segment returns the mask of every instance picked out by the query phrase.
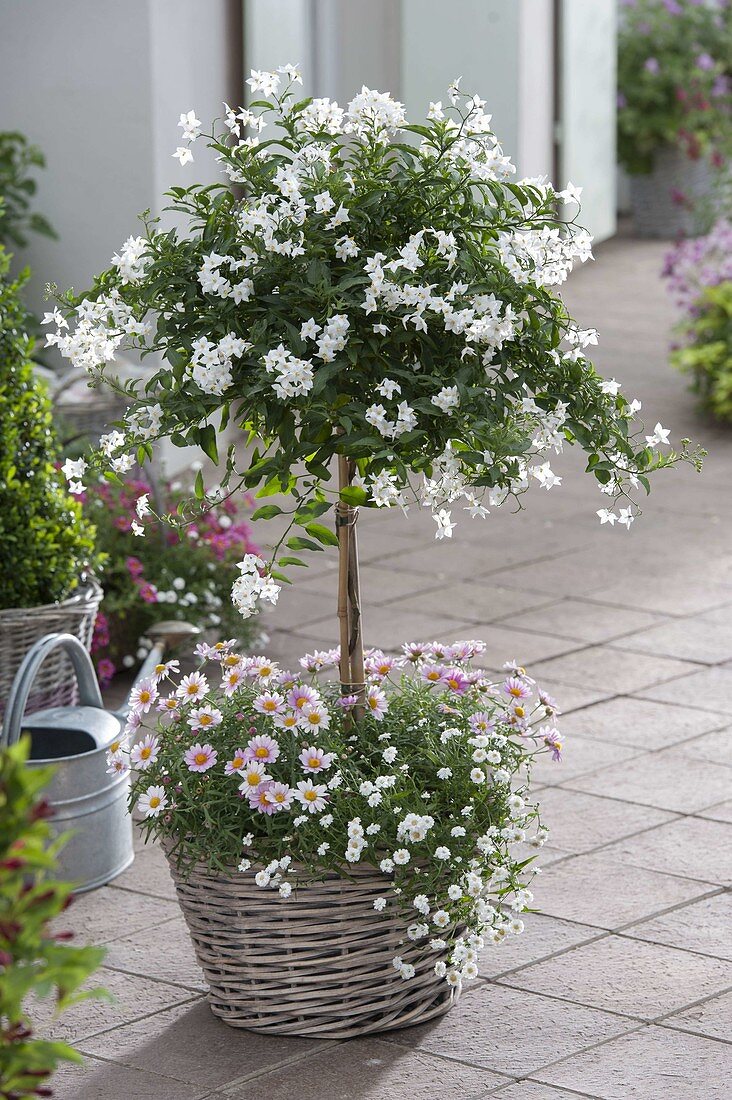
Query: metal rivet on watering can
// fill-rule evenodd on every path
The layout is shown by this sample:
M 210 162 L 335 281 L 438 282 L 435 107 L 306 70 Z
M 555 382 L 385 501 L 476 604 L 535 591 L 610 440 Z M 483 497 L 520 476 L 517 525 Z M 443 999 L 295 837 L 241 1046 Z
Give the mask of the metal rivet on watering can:
M 106 752 L 123 731 L 123 718 L 105 710 L 90 657 L 79 640 L 69 634 L 51 634 L 37 642 L 27 654 L 16 676 L 8 701 L 0 745 L 13 744 L 23 732 L 31 737 L 30 767 L 53 765 L 56 770 L 46 791 L 53 813 L 51 824 L 56 832 L 73 831 L 59 855 L 59 876 L 74 883 L 78 892 L 105 884 L 133 862 L 132 822 L 127 806 L 129 775 L 107 775 Z M 71 660 L 79 687 L 80 706 L 56 707 L 40 711 L 23 721 L 24 711 L 33 681 L 44 659 L 56 648 L 64 649 Z

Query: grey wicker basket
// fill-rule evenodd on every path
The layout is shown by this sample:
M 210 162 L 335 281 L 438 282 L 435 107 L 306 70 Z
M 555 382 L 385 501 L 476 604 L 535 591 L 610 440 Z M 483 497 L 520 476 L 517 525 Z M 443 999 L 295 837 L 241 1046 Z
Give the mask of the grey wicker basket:
M 215 874 L 200 866 L 180 872 L 174 855 L 168 855 L 170 870 L 198 960 L 209 987 L 208 999 L 212 1012 L 229 1026 L 273 1034 L 343 1039 L 419 1024 L 448 1012 L 460 993 L 434 974 L 434 964 L 441 956 L 407 940 L 405 917 L 374 912 L 373 901 L 385 892 L 384 876 L 372 868 L 357 866 L 349 869 L 349 879 L 330 872 L 325 880 L 295 888 L 290 899 L 280 898 L 278 891 L 256 886 L 251 873 Z M 391 964 L 396 954 L 415 966 L 415 976 L 404 981 Z
M 48 634 L 56 632 L 67 632 L 78 638 L 86 648 L 90 648 L 96 615 L 103 595 L 102 590 L 94 578 L 87 575 L 80 582 L 73 594 L 65 601 L 33 608 L 15 608 L 0 610 L 0 717 L 1 719 L 14 677 L 26 653 L 36 641 Z M 55 650 L 43 664 L 35 680 L 26 709 L 30 713 L 47 707 L 73 705 L 77 698 L 76 678 L 72 675 L 69 660 L 61 650 Z
M 699 203 L 709 201 L 714 185 L 715 171 L 706 158 L 690 159 L 677 149 L 671 147 L 658 151 L 654 159 L 654 168 L 650 173 L 630 176 L 630 190 L 635 232 L 638 237 L 671 239 L 681 235 L 689 235 L 695 231 L 695 209 Z M 677 201 L 682 194 L 689 201 L 683 202 Z

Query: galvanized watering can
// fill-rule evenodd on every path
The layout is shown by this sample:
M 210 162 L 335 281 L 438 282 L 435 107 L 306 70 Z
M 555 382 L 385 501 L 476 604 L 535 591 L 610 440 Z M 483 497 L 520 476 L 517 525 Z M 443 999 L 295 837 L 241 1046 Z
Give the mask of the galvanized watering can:
M 75 892 L 83 892 L 107 883 L 130 865 L 134 858 L 131 817 L 127 807 L 130 775 L 107 775 L 106 751 L 122 735 L 128 703 L 117 713 L 105 710 L 92 662 L 83 645 L 71 634 L 50 634 L 31 647 L 18 671 L 9 696 L 0 741 L 0 746 L 14 744 L 23 732 L 31 735 L 30 767 L 55 765 L 56 771 L 45 793 L 53 811 L 51 825 L 56 833 L 73 832 L 59 856 L 59 877 L 75 884 Z M 35 677 L 46 656 L 59 647 L 70 657 L 79 688 L 79 706 L 56 707 L 38 711 L 23 722 L 25 706 Z M 165 644 L 199 632 L 186 623 L 160 623 L 149 632 L 159 638 L 147 658 L 139 676 L 149 676 L 161 659 Z

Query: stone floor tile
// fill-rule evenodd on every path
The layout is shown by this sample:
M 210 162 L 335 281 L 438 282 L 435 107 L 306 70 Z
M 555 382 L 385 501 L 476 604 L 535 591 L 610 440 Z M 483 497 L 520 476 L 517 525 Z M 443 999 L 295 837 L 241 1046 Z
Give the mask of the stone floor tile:
M 617 929 L 627 924 L 704 895 L 712 889 L 708 884 L 638 868 L 614 859 L 603 851 L 573 857 L 547 868 L 535 890 L 535 905 L 549 915 L 605 929 Z
M 136 853 L 135 860 L 129 869 L 113 881 L 115 887 L 176 901 L 175 888 L 169 873 L 167 861 L 159 844 L 147 843 Z
M 634 1024 L 623 1017 L 542 996 L 537 996 L 502 985 L 483 983 L 464 996 L 454 1012 L 433 1023 L 392 1035 L 391 1041 L 514 1076 L 530 1074 L 540 1067 L 601 1040 L 620 1034 Z
M 506 1079 L 476 1066 L 459 1065 L 419 1050 L 411 1050 L 377 1039 L 352 1040 L 348 1045 L 332 1044 L 313 1056 L 237 1084 L 233 1083 L 213 1094 L 209 1100 L 310 1100 L 407 1100 L 476 1100 L 487 1099 Z
M 717 764 L 724 764 L 732 768 L 732 727 L 728 726 L 702 735 L 690 741 L 685 745 L 685 750 L 701 759 Z
M 673 1015 L 663 1022 L 665 1026 L 693 1032 L 730 1043 L 732 1039 L 732 990 L 724 994 L 710 999 L 681 1013 Z
M 732 613 L 725 622 L 714 622 L 702 616 L 679 619 L 657 625 L 614 642 L 615 647 L 639 653 L 649 653 L 712 665 L 718 665 L 732 658 Z
M 668 945 L 732 961 L 732 895 L 725 891 L 681 907 L 670 912 L 626 929 L 623 934 L 635 938 Z
M 75 933 L 79 943 L 105 944 L 109 941 L 153 926 L 175 915 L 178 911 L 177 903 L 156 897 L 149 897 L 111 886 L 107 886 L 75 896 L 71 906 L 57 918 L 54 926 L 57 931 L 69 930 Z
M 729 822 L 732 822 L 732 800 L 731 800 L 706 808 L 698 814 L 707 819 Z
M 661 683 L 644 688 L 640 693 L 645 697 L 663 702 L 677 703 L 719 713 L 723 711 L 728 712 L 732 709 L 732 667 L 716 667 L 694 672 L 666 683 Z
M 133 935 L 116 940 L 109 944 L 105 965 L 114 969 L 205 992 L 207 988 L 203 975 L 195 960 L 195 955 L 184 919 L 180 915 L 161 924 Z
M 633 693 L 668 680 L 679 677 L 693 670 L 694 666 L 687 662 L 644 654 L 631 654 L 606 646 L 591 646 L 579 652 L 545 661 L 533 668 L 532 673 L 541 681 L 552 678 L 579 686 L 598 683 L 610 685 L 617 694 Z
M 491 669 L 500 672 L 505 661 L 515 659 L 530 670 L 537 664 L 552 657 L 573 651 L 580 643 L 549 634 L 543 634 L 524 631 L 502 623 L 495 623 L 481 627 L 475 624 L 474 633 L 479 631 L 479 637 L 486 642 L 486 650 L 474 662 L 475 666 Z
M 601 773 L 574 778 L 570 777 L 567 781 L 572 788 L 681 813 L 694 813 L 716 804 L 727 796 L 732 788 L 732 769 L 695 758 L 692 751 L 683 745 L 640 756 L 604 769 Z
M 327 1041 L 264 1035 L 249 1031 L 230 1028 L 214 1016 L 204 1000 L 161 1011 L 153 1017 L 104 1032 L 84 1041 L 81 1045 L 85 1052 L 148 1072 L 156 1072 L 179 1080 L 208 1086 L 209 1091 L 288 1062 L 301 1059 L 331 1045 Z
M 577 777 L 593 774 L 600 769 L 641 755 L 641 749 L 574 735 L 567 737 L 563 747 L 561 762 L 553 761 L 549 753 L 538 756 L 532 765 L 533 781 L 538 784 L 555 785 L 573 782 Z M 560 717 L 559 728 L 563 733 L 564 725 Z
M 555 694 L 560 710 L 564 716 L 599 702 L 608 700 L 614 696 L 615 692 L 610 685 L 601 686 L 597 685 L 585 685 L 581 687 L 556 680 L 552 677 L 551 681 L 540 680 L 540 686 Z
M 702 1037 L 683 1035 L 664 1028 L 648 1027 L 566 1060 L 539 1073 L 541 1080 L 554 1085 L 566 1085 L 572 1090 L 587 1090 L 588 1094 L 601 1100 L 727 1100 L 729 1093 L 730 1054 L 728 1046 Z
M 571 715 L 567 715 L 562 723 L 562 728 L 569 738 L 576 734 L 617 744 L 631 745 L 646 750 L 653 750 L 696 737 L 723 724 L 727 717 L 694 708 L 660 703 L 631 696 L 620 696 L 599 702 Z
M 668 812 L 555 787 L 542 791 L 539 795 L 542 823 L 548 827 L 551 838 L 556 838 L 564 849 L 576 854 L 590 851 L 602 845 L 606 845 L 620 838 L 674 820 Z
M 399 649 L 405 641 L 439 639 L 447 642 L 476 635 L 476 624 L 437 616 L 431 613 L 404 609 L 397 614 L 390 605 L 367 608 L 364 617 L 364 625 L 368 645 L 386 649 Z M 329 618 L 310 625 L 307 630 L 308 636 L 316 639 L 321 648 L 336 645 L 338 641 L 338 624 L 334 614 Z
M 727 962 L 656 944 L 613 935 L 576 948 L 556 958 L 535 964 L 498 980 L 503 984 L 643 1019 L 650 1020 L 683 1008 L 726 989 L 732 981 L 732 965 Z
M 491 1096 L 498 1100 L 589 1100 L 594 1100 L 588 1093 L 569 1092 L 563 1089 L 558 1089 L 542 1083 L 525 1080 L 505 1087 L 498 1090 Z
M 660 616 L 641 611 L 631 610 L 574 598 L 565 598 L 549 605 L 512 614 L 511 624 L 523 630 L 548 632 L 590 643 L 606 642 L 631 632 L 645 629 L 663 621 Z
M 688 574 L 681 582 L 670 584 L 667 576 L 653 578 L 645 577 L 641 584 L 634 576 L 631 588 L 627 580 L 617 581 L 605 587 L 593 590 L 592 597 L 594 601 L 641 609 L 651 613 L 692 615 L 711 611 L 723 604 L 729 604 L 729 589 L 722 584 L 696 582 Z
M 527 609 L 546 606 L 548 600 L 546 596 L 496 585 L 486 579 L 482 582 L 475 580 L 455 583 L 451 581 L 449 588 L 449 598 L 446 599 L 446 589 L 444 584 L 424 591 L 416 590 L 409 595 L 403 594 L 405 581 L 403 574 L 391 574 L 391 581 L 401 585 L 402 591 L 390 604 L 396 612 L 403 607 L 462 619 L 467 622 L 491 623 L 497 620 L 508 620 L 507 624 L 522 629 L 521 625 L 514 619 Z M 544 632 L 552 635 L 563 632 L 549 628 Z
M 53 1005 L 49 999 L 36 1001 L 32 1017 L 44 1038 L 82 1044 L 84 1039 L 97 1033 L 153 1014 L 171 1006 L 192 1000 L 194 994 L 182 988 L 115 971 L 102 966 L 86 986 L 104 989 L 111 996 L 90 998 L 69 1009 L 58 1019 L 53 1019 Z
M 83 1065 L 62 1062 L 51 1080 L 54 1100 L 201 1100 L 209 1095 L 209 1089 L 172 1079 L 151 1071 L 144 1072 L 122 1065 L 86 1057 Z
M 605 850 L 608 856 L 639 867 L 645 867 L 675 875 L 722 885 L 732 885 L 732 825 L 694 817 L 685 817 L 613 844 Z M 560 833 L 563 844 L 569 844 L 567 837 Z
M 596 938 L 604 933 L 596 928 L 547 916 L 542 913 L 535 912 L 522 914 L 525 930 L 521 935 L 507 937 L 498 945 L 489 944 L 480 953 L 480 977 L 494 978 L 552 956 L 569 948 Z M 542 888 L 537 881 L 537 891 Z
M 491 574 L 497 582 L 521 589 L 546 592 L 554 596 L 576 597 L 586 595 L 608 584 L 613 574 L 613 564 L 599 555 L 596 549 L 592 547 L 558 555 L 550 560 L 542 562 L 540 568 L 531 563 L 517 563 L 510 568 Z

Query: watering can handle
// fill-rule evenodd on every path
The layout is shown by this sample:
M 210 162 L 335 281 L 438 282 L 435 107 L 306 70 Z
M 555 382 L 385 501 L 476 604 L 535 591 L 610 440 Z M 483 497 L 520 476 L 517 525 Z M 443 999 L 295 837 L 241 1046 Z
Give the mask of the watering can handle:
M 81 705 L 103 709 L 103 702 L 93 666 L 88 652 L 76 637 L 67 633 L 53 633 L 39 640 L 27 653 L 15 677 L 8 700 L 0 740 L 0 746 L 14 744 L 19 738 L 26 705 L 34 681 L 41 665 L 50 653 L 58 648 L 63 649 L 71 660 L 78 685 Z

